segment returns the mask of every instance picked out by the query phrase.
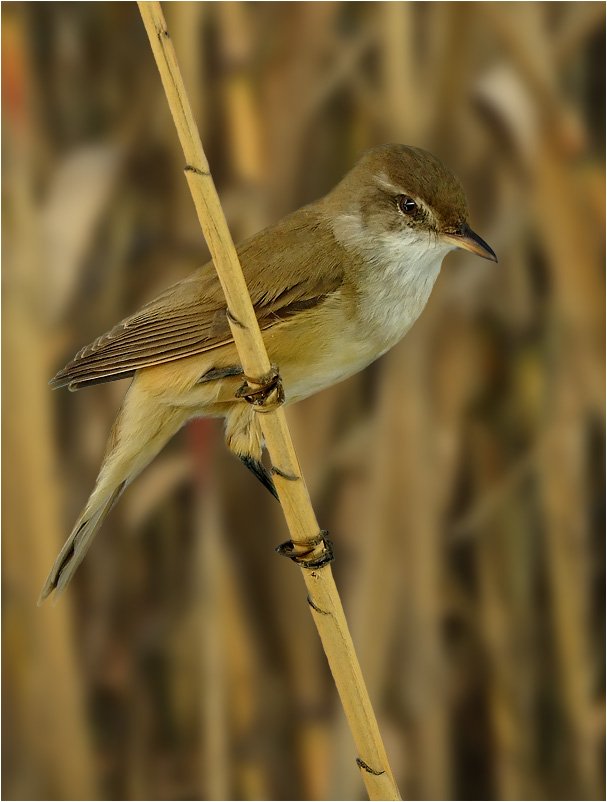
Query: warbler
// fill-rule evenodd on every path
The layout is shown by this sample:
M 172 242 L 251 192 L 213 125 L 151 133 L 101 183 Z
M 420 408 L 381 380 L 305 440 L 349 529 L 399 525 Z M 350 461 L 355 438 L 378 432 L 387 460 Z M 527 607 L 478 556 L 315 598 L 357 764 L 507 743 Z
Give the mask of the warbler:
M 237 250 L 271 363 L 278 365 L 287 403 L 296 402 L 362 370 L 402 339 L 424 309 L 446 253 L 458 247 L 497 262 L 495 252 L 470 228 L 468 206 L 459 180 L 435 157 L 422 149 L 391 143 L 367 151 L 331 192 L 243 242 Z M 224 417 L 226 445 L 275 494 L 271 476 L 261 462 L 263 442 L 257 414 L 238 392 L 243 383 L 243 373 L 227 320 L 224 296 L 212 262 L 208 262 L 78 352 L 51 381 L 52 386 L 75 390 L 102 382 L 133 377 L 112 429 L 96 485 L 42 588 L 40 601 L 68 584 L 108 513 L 129 484 L 189 419 L 202 416 Z

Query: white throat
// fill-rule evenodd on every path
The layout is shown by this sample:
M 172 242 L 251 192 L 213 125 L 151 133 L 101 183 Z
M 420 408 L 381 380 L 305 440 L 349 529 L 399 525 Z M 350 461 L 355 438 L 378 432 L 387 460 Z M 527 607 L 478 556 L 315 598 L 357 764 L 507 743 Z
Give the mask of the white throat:
M 334 236 L 345 247 L 359 252 L 369 266 L 357 283 L 359 294 L 358 314 L 361 325 L 367 330 L 367 334 L 382 341 L 382 353 L 400 340 L 420 315 L 427 302 L 445 256 L 453 247 L 428 233 L 421 233 L 410 230 L 369 235 L 359 214 L 349 214 L 336 217 L 333 226 Z

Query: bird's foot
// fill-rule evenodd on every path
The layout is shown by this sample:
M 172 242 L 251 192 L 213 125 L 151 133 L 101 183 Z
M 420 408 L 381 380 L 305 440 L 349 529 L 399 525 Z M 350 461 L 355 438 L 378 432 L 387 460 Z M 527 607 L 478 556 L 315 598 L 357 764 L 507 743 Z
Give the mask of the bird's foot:
M 245 381 L 236 393 L 236 397 L 244 399 L 253 406 L 256 411 L 265 413 L 273 411 L 283 404 L 285 399 L 284 391 L 281 378 L 277 367 L 273 365 L 268 373 L 259 378 L 255 378 L 245 377 Z
M 333 548 L 331 540 L 329 539 L 327 530 L 321 530 L 315 538 L 305 542 L 300 542 L 288 541 L 275 548 L 275 551 L 282 556 L 286 556 L 298 564 L 300 567 L 310 569 L 319 568 L 331 562 L 334 558 Z

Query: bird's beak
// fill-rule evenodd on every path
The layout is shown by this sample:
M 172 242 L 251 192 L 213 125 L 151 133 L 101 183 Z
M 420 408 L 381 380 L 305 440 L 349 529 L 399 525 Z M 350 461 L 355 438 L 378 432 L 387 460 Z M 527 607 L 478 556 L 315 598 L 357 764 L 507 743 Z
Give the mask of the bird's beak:
M 457 233 L 443 234 L 443 239 L 458 248 L 464 249 L 489 260 L 496 262 L 498 261 L 496 254 L 488 244 L 466 224 L 462 224 Z

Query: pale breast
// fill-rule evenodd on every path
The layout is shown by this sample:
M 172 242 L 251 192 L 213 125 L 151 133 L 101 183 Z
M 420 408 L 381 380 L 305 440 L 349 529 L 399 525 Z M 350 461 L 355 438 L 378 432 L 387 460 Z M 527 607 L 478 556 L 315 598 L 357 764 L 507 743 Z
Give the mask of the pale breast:
M 336 239 L 362 257 L 362 267 L 357 269 L 355 280 L 357 291 L 356 313 L 362 334 L 376 343 L 379 356 L 399 341 L 406 333 L 424 309 L 439 273 L 442 261 L 452 247 L 443 242 L 434 235 L 403 231 L 375 233 L 372 237 L 365 234 L 359 215 L 348 214 L 337 218 L 333 226 Z
M 427 303 L 439 272 L 444 254 L 432 254 L 432 258 L 416 259 L 409 258 L 405 261 L 395 260 L 391 263 L 384 263 L 383 268 L 368 274 L 361 284 L 359 303 L 357 307 L 362 329 L 377 342 L 381 354 L 399 342 L 421 314 Z

